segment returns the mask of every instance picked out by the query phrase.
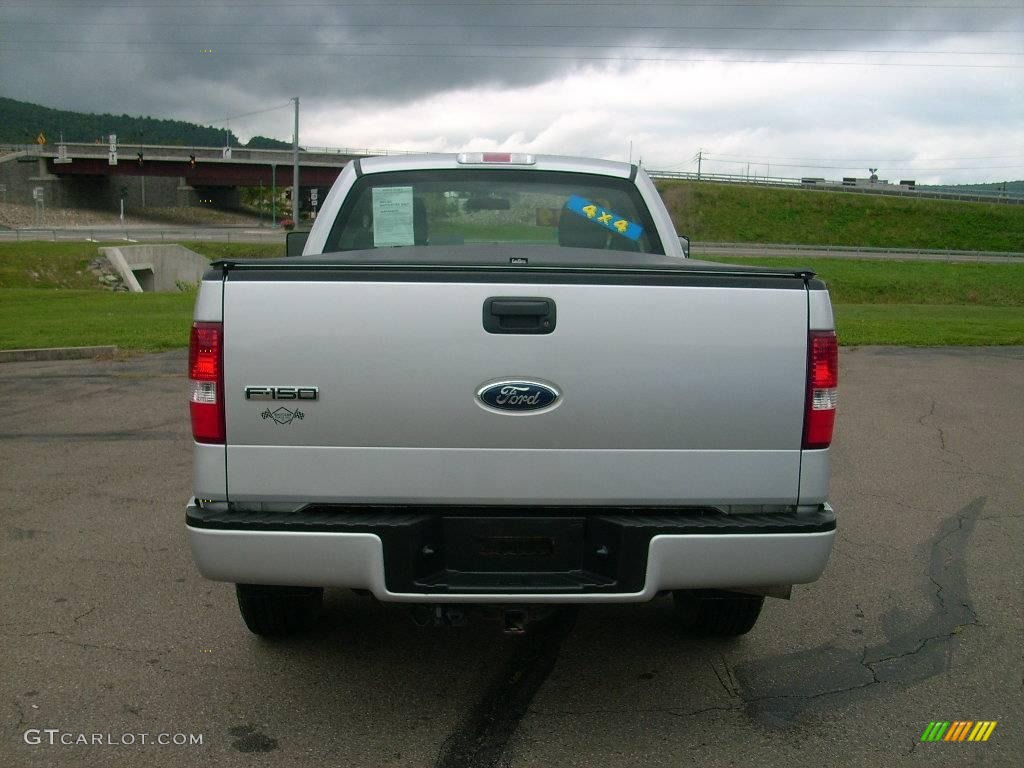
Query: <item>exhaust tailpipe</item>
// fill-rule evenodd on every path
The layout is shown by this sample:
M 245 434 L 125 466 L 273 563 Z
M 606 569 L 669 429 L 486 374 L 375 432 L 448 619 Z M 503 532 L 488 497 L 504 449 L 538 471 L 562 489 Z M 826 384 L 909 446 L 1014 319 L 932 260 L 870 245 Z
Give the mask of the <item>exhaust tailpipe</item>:
M 519 636 L 526 634 L 526 630 L 528 621 L 528 615 L 525 610 L 511 609 L 502 612 L 502 630 L 504 634 Z

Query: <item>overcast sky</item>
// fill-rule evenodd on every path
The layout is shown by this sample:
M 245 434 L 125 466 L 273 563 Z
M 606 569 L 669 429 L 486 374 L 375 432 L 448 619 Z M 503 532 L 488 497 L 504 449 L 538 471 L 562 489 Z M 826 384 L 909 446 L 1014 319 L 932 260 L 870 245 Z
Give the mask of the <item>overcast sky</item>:
M 121 0 L 14 0 L 0 3 L 0 94 L 60 108 L 188 119 L 206 124 L 302 98 L 301 142 L 305 145 L 429 150 L 502 149 L 600 156 L 615 159 L 639 158 L 650 168 L 693 170 L 698 149 L 704 150 L 704 170 L 779 176 L 865 176 L 875 166 L 883 179 L 916 178 L 920 183 L 1024 179 L 1024 0 L 842 0 L 651 2 L 641 0 L 433 2 L 426 0 L 316 2 Z M 284 109 L 232 119 L 230 126 L 243 140 L 256 133 L 290 140 L 292 113 Z

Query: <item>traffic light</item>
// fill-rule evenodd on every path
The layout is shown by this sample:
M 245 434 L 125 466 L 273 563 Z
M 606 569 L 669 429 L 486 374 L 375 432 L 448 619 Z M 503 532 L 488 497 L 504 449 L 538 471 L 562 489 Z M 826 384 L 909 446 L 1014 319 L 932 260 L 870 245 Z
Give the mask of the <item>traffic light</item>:
M 190 154 L 188 163 L 190 167 L 191 168 L 195 168 L 197 163 L 197 162 L 195 154 Z
M 142 167 L 144 163 L 144 155 L 142 151 L 137 152 L 137 163 L 139 167 Z

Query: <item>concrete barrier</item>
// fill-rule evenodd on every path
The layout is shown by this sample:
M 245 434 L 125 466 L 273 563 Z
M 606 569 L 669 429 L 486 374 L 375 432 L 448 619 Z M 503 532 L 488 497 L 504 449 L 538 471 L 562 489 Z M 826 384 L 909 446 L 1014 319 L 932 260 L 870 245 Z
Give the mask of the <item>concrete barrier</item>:
M 131 292 L 179 292 L 181 284 L 197 284 L 209 267 L 209 259 L 180 245 L 145 244 L 131 246 L 103 247 L 99 249 L 122 278 Z
M 0 350 L 0 363 L 16 362 L 67 360 L 86 359 L 112 355 L 117 351 L 117 346 L 92 346 L 88 347 L 70 347 Z

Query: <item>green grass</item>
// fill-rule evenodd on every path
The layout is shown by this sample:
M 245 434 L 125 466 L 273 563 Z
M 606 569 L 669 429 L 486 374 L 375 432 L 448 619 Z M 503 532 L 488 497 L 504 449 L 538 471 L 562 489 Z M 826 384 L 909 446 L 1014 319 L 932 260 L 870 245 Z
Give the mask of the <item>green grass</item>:
M 258 258 L 270 258 L 283 257 L 285 253 L 284 243 L 240 243 L 189 241 L 181 241 L 181 245 L 206 256 L 212 261 L 223 259 Z
M 187 346 L 195 293 L 157 294 L 136 294 L 89 290 L 44 290 L 32 288 L 14 288 L 0 291 L 0 349 L 11 349 L 64 346 L 116 345 L 120 348 L 153 351 Z
M 919 346 L 950 345 L 1024 344 L 1024 267 L 1016 264 L 951 264 L 930 262 L 723 258 L 718 261 L 754 264 L 812 266 L 828 284 L 834 303 L 840 342 L 847 345 L 894 344 Z M 186 346 L 194 294 L 117 294 L 101 289 L 86 269 L 95 252 L 95 243 L 24 243 L 0 245 L 0 349 L 113 344 L 125 349 L 156 350 Z M 214 258 L 277 255 L 277 246 L 217 243 L 186 244 Z
M 827 283 L 833 302 L 847 304 L 942 304 L 1019 307 L 1024 306 L 1024 264 L 960 263 L 835 259 L 714 257 L 715 262 L 756 265 L 810 267 Z
M 455 235 L 464 237 L 466 243 L 481 242 L 520 242 L 557 244 L 557 229 L 553 227 L 545 227 L 523 224 L 492 224 L 439 222 L 431 229 L 431 236 Z
M 1015 307 L 940 305 L 835 304 L 834 311 L 840 344 L 853 346 L 866 345 L 944 346 L 1024 345 L 1024 310 Z
M 695 241 L 779 243 L 966 250 L 1024 251 L 1024 206 L 917 199 L 836 192 L 759 188 L 751 186 L 687 182 L 659 181 L 657 185 L 679 231 Z
M 918 346 L 970 345 L 1024 345 L 1024 266 L 1019 264 L 951 263 L 838 259 L 715 258 L 716 261 L 738 264 L 812 267 L 827 284 L 834 307 L 838 335 L 843 345 L 880 344 Z
M 27 241 L 19 243 L 0 243 L 0 288 L 55 288 L 105 290 L 88 270 L 88 264 L 99 255 L 98 248 L 104 245 L 123 246 L 123 242 L 115 243 L 60 242 Z M 224 258 L 261 258 L 283 256 L 284 244 L 250 243 L 190 242 L 180 244 L 213 260 Z
M 99 282 L 88 270 L 88 263 L 98 256 L 97 245 L 93 243 L 68 243 L 24 242 L 24 243 L 0 243 L 0 288 L 46 288 L 101 289 Z

